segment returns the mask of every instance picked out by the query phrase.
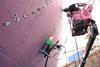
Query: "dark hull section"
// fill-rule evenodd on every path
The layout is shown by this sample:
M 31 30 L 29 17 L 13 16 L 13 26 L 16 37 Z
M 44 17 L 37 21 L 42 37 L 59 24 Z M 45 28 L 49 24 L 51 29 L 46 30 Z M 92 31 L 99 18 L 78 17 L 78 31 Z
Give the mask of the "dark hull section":
M 49 36 L 54 35 L 56 39 L 55 40 L 59 39 L 60 38 L 61 22 L 60 23 L 61 17 L 61 7 L 62 5 L 61 0 L 27 0 L 0 0 L 0 67 L 44 67 L 45 61 L 46 60 L 39 52 L 40 49 L 44 40 L 49 37 Z M 46 67 L 56 67 L 57 63 L 57 60 L 49 60 L 48 66 Z M 17 20 L 12 19 L 12 15 L 13 16 L 16 14 L 17 17 L 18 15 L 19 20 L 15 21 Z M 9 22 L 8 25 L 3 25 L 7 22 Z

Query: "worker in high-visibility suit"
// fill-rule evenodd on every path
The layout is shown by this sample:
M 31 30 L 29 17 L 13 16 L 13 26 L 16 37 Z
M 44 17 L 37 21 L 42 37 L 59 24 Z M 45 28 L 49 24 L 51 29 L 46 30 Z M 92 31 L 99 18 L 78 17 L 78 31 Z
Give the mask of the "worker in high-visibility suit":
M 54 44 L 53 37 L 51 35 L 49 38 L 45 40 L 43 44 L 44 44 L 42 49 L 42 53 L 43 52 L 45 56 L 50 56 L 48 55 L 49 53 L 50 47 L 51 49 Z

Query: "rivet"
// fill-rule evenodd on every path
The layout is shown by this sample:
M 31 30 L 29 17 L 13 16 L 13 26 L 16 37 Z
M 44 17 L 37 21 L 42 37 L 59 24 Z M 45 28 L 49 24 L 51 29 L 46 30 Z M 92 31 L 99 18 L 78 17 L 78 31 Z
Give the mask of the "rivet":
M 36 13 L 34 12 L 31 13 L 32 15 Z
M 26 14 L 24 15 L 23 16 L 24 19 L 28 17 L 28 14 Z
M 12 16 L 12 19 L 17 22 L 21 21 L 21 20 L 16 14 Z
M 4 26 L 7 26 L 11 24 L 12 23 L 8 21 L 4 23 Z
M 37 11 L 40 11 L 41 9 L 42 8 L 37 8 Z

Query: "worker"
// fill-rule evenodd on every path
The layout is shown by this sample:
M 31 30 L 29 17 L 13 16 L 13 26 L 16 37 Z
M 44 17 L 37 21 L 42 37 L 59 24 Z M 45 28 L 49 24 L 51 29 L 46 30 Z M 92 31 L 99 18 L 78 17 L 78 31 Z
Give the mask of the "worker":
M 49 52 L 51 51 L 49 51 L 52 47 L 54 45 L 53 36 L 50 36 L 49 38 L 45 40 L 43 44 L 44 44 L 42 48 L 42 51 L 45 57 L 48 56 L 49 56 Z
M 62 11 L 66 12 L 70 12 L 72 15 L 73 11 L 78 11 L 80 9 L 75 5 L 77 4 L 73 4 L 71 5 L 67 8 L 66 8 Z
M 95 22 L 92 18 L 91 14 L 92 10 L 92 5 L 87 4 L 83 3 L 75 3 L 77 4 L 73 4 L 69 6 L 69 7 L 64 9 L 64 10 L 62 11 L 67 12 L 67 16 L 71 18 L 72 22 L 72 28 L 73 26 L 72 31 L 72 36 L 76 36 L 85 34 L 86 32 L 87 34 L 87 30 L 88 26 L 92 25 L 90 24 L 95 24 Z

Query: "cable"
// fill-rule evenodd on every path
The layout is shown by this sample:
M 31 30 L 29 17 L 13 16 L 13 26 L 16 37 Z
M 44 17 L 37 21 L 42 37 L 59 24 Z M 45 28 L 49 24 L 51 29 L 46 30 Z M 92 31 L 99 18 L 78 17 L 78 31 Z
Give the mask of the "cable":
M 73 62 L 75 63 L 75 67 L 77 67 L 76 61 L 74 56 L 73 54 L 74 61 Z M 73 46 L 72 47 L 73 49 Z
M 68 21 L 70 24 L 70 29 L 72 32 L 71 28 L 71 23 L 72 25 L 71 20 L 73 19 L 68 17 Z M 75 63 L 75 67 L 77 67 L 76 62 L 76 60 Z M 74 59 L 75 60 L 75 56 Z
M 78 51 L 78 47 L 77 42 L 75 37 L 74 36 L 76 47 L 78 55 L 79 62 L 80 64 L 80 60 Z M 70 31 L 71 29 L 71 21 L 69 21 L 70 23 Z
M 87 4 L 91 1 L 93 0 L 88 0 L 90 1 L 87 1 L 86 4 Z M 94 0 L 93 1 L 92 4 L 91 4 L 92 6 L 95 2 L 95 0 Z
M 76 46 L 78 57 L 79 63 L 80 65 L 80 56 L 78 51 L 79 51 L 76 38 L 74 37 Z
M 75 42 L 75 43 L 77 51 L 79 63 L 80 65 L 80 59 L 79 54 L 78 50 L 79 51 L 76 39 L 74 36 Z M 69 19 L 68 22 L 70 22 L 70 31 L 71 29 L 71 20 L 73 19 Z M 75 65 L 76 67 L 76 62 Z

